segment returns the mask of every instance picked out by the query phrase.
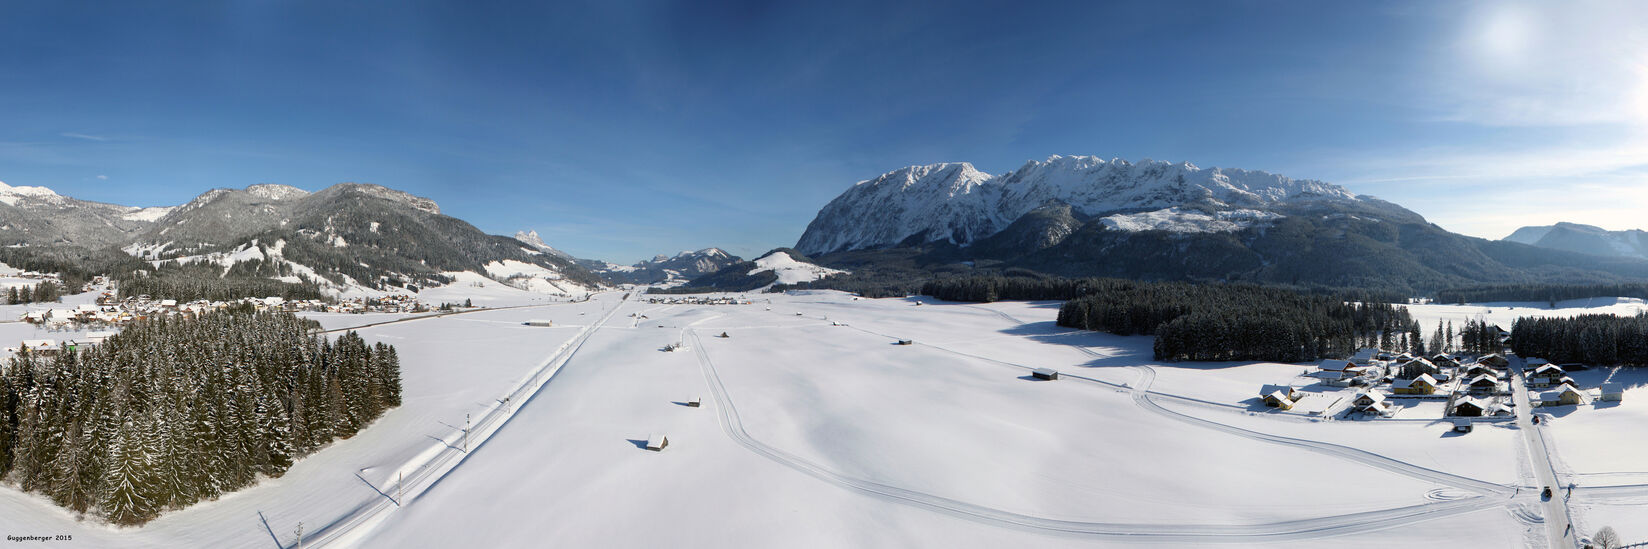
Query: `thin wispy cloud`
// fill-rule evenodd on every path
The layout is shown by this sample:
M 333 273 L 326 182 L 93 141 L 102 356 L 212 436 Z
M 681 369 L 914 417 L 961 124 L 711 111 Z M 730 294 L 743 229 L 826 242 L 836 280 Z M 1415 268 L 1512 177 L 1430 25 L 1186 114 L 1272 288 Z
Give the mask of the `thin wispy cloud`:
M 102 142 L 109 141 L 109 137 L 95 135 L 71 132 L 64 132 L 60 134 L 63 137 L 89 141 Z
M 108 180 L 108 176 L 106 175 L 100 174 L 94 177 L 99 180 Z

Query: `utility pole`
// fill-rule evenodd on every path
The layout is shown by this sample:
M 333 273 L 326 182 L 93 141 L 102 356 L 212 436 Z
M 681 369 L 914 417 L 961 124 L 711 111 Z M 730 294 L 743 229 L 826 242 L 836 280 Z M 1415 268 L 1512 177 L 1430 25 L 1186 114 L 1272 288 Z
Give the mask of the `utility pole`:
M 404 499 L 404 472 L 399 473 L 399 479 L 397 485 L 397 497 L 396 499 L 397 507 L 401 506 Z
M 295 532 L 297 537 L 296 549 L 302 549 L 303 531 L 303 524 L 300 520 L 297 524 Z
M 470 414 L 466 413 L 466 426 L 464 430 L 463 445 L 465 454 L 468 452 L 468 444 L 467 442 L 470 429 Z

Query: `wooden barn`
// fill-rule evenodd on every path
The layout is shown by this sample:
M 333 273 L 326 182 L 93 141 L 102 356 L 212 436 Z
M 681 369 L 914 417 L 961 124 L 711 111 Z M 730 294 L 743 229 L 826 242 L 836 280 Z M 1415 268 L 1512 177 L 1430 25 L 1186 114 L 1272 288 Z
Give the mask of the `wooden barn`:
M 1032 375 L 1035 379 L 1044 380 L 1057 380 L 1059 377 L 1059 371 L 1049 368 L 1037 368 L 1032 371 Z
M 661 451 L 670 444 L 667 436 L 660 434 L 650 435 L 646 443 L 646 450 Z
M 529 320 L 523 323 L 523 325 L 533 327 L 553 327 L 554 324 L 552 320 L 542 319 L 532 319 L 534 320 Z

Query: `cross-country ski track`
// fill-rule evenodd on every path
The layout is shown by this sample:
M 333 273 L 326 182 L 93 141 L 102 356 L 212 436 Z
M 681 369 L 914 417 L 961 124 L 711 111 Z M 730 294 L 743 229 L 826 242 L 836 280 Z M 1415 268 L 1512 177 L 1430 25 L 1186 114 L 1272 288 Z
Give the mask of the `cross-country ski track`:
M 398 470 L 406 475 L 404 481 L 379 488 L 373 487 L 385 496 L 372 499 L 308 534 L 301 542 L 304 547 L 354 546 L 400 506 L 415 502 L 420 495 L 437 484 L 448 474 L 463 463 L 473 450 L 483 445 L 496 433 L 551 380 L 589 338 L 621 308 L 626 300 L 621 300 L 602 314 L 599 320 L 586 326 L 573 338 L 561 346 L 523 381 L 504 396 L 508 401 L 501 400 L 469 428 L 468 451 L 457 446 L 464 443 L 462 432 L 454 434 L 450 440 L 443 440 L 418 460 L 401 466 Z M 462 313 L 448 313 L 376 323 L 351 329 L 444 316 Z M 400 494 L 405 501 L 396 502 L 389 494 Z

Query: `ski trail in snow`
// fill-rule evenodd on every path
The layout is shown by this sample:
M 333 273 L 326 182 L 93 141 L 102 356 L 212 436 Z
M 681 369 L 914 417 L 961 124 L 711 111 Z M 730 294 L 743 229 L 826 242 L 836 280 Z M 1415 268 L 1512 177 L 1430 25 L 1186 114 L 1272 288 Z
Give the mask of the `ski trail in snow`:
M 407 463 L 398 469 L 407 472 L 404 481 L 382 487 L 381 493 L 403 493 L 406 501 L 398 503 L 383 497 L 375 497 L 329 523 L 320 526 L 304 540 L 304 547 L 351 547 L 359 544 L 377 526 L 382 523 L 403 504 L 414 503 L 466 460 L 470 453 L 455 449 L 461 435 L 455 434 L 453 439 L 442 441 L 433 454 L 421 463 Z M 538 394 L 539 390 L 550 381 L 592 335 L 619 311 L 627 300 L 621 299 L 596 322 L 587 326 L 542 363 L 535 371 L 509 391 L 507 395 L 514 404 L 507 408 L 501 404 L 494 406 L 470 427 L 469 448 L 472 452 L 481 447 Z M 433 317 L 423 316 L 399 321 L 419 320 Z
M 1131 392 L 1136 404 L 1146 410 L 1183 422 L 1258 441 L 1293 447 L 1348 460 L 1382 470 L 1481 494 L 1508 497 L 1514 494 L 1515 488 L 1428 468 L 1361 449 L 1330 443 L 1263 433 L 1168 409 L 1153 400 L 1158 397 L 1200 406 L 1211 406 L 1224 409 L 1238 409 L 1236 406 L 1176 395 L 1155 392 L 1148 390 L 1155 378 L 1155 370 L 1146 364 L 1132 367 L 1141 372 L 1140 378 L 1129 386 L 1069 372 L 1062 372 L 1060 376 Z M 1022 370 L 1035 370 L 1034 366 L 1019 364 L 920 342 L 916 344 L 944 351 Z M 863 332 L 891 339 L 897 338 L 855 326 L 848 326 Z M 1103 356 L 1077 345 L 1081 352 L 1097 357 Z
M 1143 542 L 1239 542 L 1299 540 L 1373 531 L 1501 506 L 1501 499 L 1476 496 L 1437 501 L 1411 506 L 1316 518 L 1248 525 L 1107 523 L 1052 519 L 1002 510 L 839 473 L 815 462 L 768 445 L 750 436 L 745 429 L 737 409 L 696 331 L 689 328 L 687 335 L 693 339 L 693 349 L 717 406 L 718 419 L 725 433 L 737 443 L 756 454 L 819 480 L 875 498 L 941 513 L 974 522 L 1040 533 Z

